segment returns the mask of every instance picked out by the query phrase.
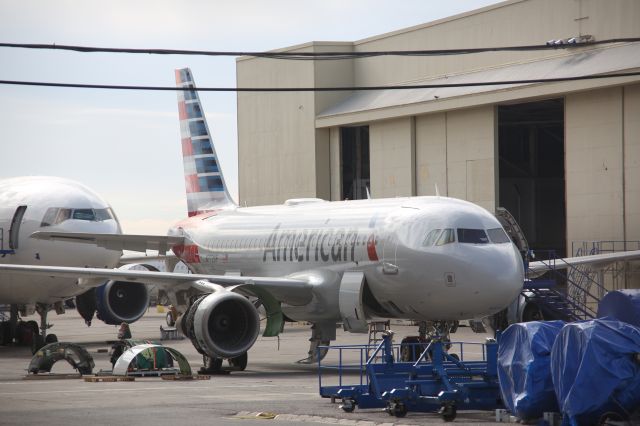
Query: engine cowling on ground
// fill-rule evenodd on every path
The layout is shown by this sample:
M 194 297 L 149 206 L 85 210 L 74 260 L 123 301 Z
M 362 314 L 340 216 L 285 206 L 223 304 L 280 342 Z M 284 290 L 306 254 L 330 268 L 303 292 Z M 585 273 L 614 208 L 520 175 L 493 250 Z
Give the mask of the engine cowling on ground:
M 185 334 L 190 337 L 198 351 L 211 357 L 222 358 L 234 358 L 247 352 L 255 342 L 260 331 L 260 319 L 257 311 L 253 304 L 244 296 L 228 291 L 224 290 L 202 296 L 196 300 L 182 317 L 180 326 Z

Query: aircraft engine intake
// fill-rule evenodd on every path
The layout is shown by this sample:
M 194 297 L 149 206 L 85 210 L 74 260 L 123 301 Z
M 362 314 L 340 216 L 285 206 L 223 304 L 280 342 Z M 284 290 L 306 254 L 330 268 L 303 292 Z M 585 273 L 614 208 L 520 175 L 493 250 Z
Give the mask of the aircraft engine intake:
M 247 352 L 255 342 L 260 330 L 260 320 L 257 310 L 248 299 L 238 294 L 224 290 L 201 296 L 193 302 L 187 312 L 183 315 L 180 325 L 185 335 L 191 338 L 194 345 L 199 352 L 213 358 L 231 358 L 239 356 Z
M 117 325 L 123 322 L 132 323 L 136 321 L 142 317 L 148 308 L 150 300 L 150 295 L 147 286 L 144 284 L 131 282 L 117 281 L 108 281 L 107 283 L 97 288 L 95 293 L 97 317 L 106 323 L 112 325 Z

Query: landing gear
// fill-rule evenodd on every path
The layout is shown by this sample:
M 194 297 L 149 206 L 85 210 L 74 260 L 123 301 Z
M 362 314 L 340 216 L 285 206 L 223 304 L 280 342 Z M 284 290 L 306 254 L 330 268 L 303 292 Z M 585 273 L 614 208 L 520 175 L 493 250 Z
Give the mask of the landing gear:
M 209 374 L 213 375 L 218 374 L 228 374 L 232 371 L 245 371 L 248 361 L 248 355 L 246 352 L 236 357 L 230 358 L 228 360 L 230 368 L 223 370 L 222 367 L 224 359 L 217 357 L 210 357 L 206 355 L 203 355 L 203 367 L 199 370 L 199 374 Z
M 308 357 L 297 361 L 300 364 L 313 364 L 321 360 L 326 356 L 331 340 L 335 340 L 336 336 L 336 324 L 332 322 L 319 322 L 313 324 L 311 328 L 312 332 L 311 338 L 309 339 L 310 345 L 308 353 Z M 318 346 L 326 346 L 328 347 L 318 351 Z
M 445 346 L 446 351 L 450 348 L 450 334 L 456 332 L 458 327 L 458 321 L 420 321 L 418 325 L 419 336 L 409 336 L 403 339 L 401 343 L 400 357 L 402 362 L 413 362 L 418 360 L 418 358 L 426 348 L 429 343 L 435 338 L 447 343 Z M 432 356 L 429 352 L 428 357 Z
M 243 354 L 233 358 L 229 358 L 228 361 L 229 365 L 235 370 L 240 371 L 244 371 L 246 368 L 248 361 L 248 355 L 245 351 Z
M 210 357 L 206 355 L 203 355 L 203 367 L 197 372 L 200 374 L 214 375 L 217 374 L 228 374 L 228 372 L 223 372 L 222 368 L 223 359 L 215 357 Z
M 19 312 L 24 316 L 33 314 L 34 309 L 33 305 L 29 306 L 25 306 L 11 305 L 9 321 L 0 322 L 0 344 L 4 345 L 12 343 L 23 344 L 31 347 L 33 355 L 46 344 L 58 341 L 56 334 L 47 334 L 47 331 L 52 325 L 47 323 L 47 314 L 49 310 L 53 308 L 59 313 L 64 313 L 64 306 L 62 302 L 58 302 L 53 305 L 38 303 L 35 306 L 35 311 L 40 315 L 40 326 L 36 321 L 32 320 L 24 322 L 19 320 Z

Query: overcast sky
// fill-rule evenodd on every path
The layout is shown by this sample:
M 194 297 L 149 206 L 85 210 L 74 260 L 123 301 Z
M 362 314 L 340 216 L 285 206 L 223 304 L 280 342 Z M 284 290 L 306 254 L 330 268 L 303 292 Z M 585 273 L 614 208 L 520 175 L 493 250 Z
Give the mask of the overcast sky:
M 113 206 L 127 233 L 165 234 L 169 226 L 186 215 L 186 206 L 175 93 L 32 87 L 2 85 L 0 89 L 0 178 L 29 175 L 48 175 L 66 177 L 82 182 L 100 194 Z M 161 1 L 157 0 L 89 1 L 20 1 L 0 0 L 0 42 L 59 44 L 113 47 L 240 51 L 264 51 L 312 41 L 353 41 L 442 18 L 498 2 L 494 0 L 311 0 Z M 0 80 L 10 80 L 135 85 L 174 86 L 174 68 L 189 66 L 198 85 L 209 87 L 235 86 L 235 58 L 109 54 L 0 48 Z M 235 93 L 201 93 L 200 97 L 230 190 L 237 201 L 237 138 Z

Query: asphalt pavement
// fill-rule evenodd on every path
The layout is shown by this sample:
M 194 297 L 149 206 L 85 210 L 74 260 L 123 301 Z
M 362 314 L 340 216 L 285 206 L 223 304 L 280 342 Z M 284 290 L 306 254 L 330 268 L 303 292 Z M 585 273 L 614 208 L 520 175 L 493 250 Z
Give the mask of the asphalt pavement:
M 308 324 L 287 324 L 279 338 L 260 337 L 249 353 L 248 367 L 245 371 L 212 376 L 210 380 L 170 381 L 155 377 L 137 377 L 133 382 L 86 382 L 78 377 L 64 378 L 76 372 L 65 360 L 55 363 L 50 378 L 24 380 L 31 357 L 30 349 L 25 347 L 0 346 L 0 425 L 137 425 L 142 424 L 175 426 L 184 424 L 243 425 L 295 425 L 328 424 L 375 425 L 384 424 L 409 425 L 443 423 L 442 419 L 436 414 L 410 412 L 403 418 L 392 417 L 378 409 L 357 409 L 351 413 L 344 412 L 339 405 L 319 396 L 317 365 L 303 365 L 295 362 L 307 355 L 310 333 Z M 89 351 L 95 362 L 94 372 L 111 369 L 109 358 L 110 341 L 115 340 L 118 328 L 95 320 L 89 328 L 73 309 L 62 315 L 50 315 L 49 320 L 53 325 L 50 332 L 56 333 L 60 341 L 79 343 Z M 154 307 L 139 321 L 131 325 L 133 338 L 159 340 L 165 315 Z M 202 364 L 201 357 L 187 339 L 162 342 L 181 352 L 188 360 L 195 372 Z M 494 424 L 495 413 L 487 411 L 459 412 L 454 424 Z M 346 333 L 339 328 L 335 345 L 367 344 L 368 336 Z M 453 339 L 480 342 L 487 336 L 473 333 L 467 328 L 460 328 Z M 415 335 L 418 327 L 392 323 L 397 342 L 405 335 Z M 343 376 L 345 382 L 359 383 L 359 375 Z M 338 383 L 336 375 L 323 378 L 325 384 Z M 474 355 L 473 348 L 467 356 L 481 356 L 480 351 Z

